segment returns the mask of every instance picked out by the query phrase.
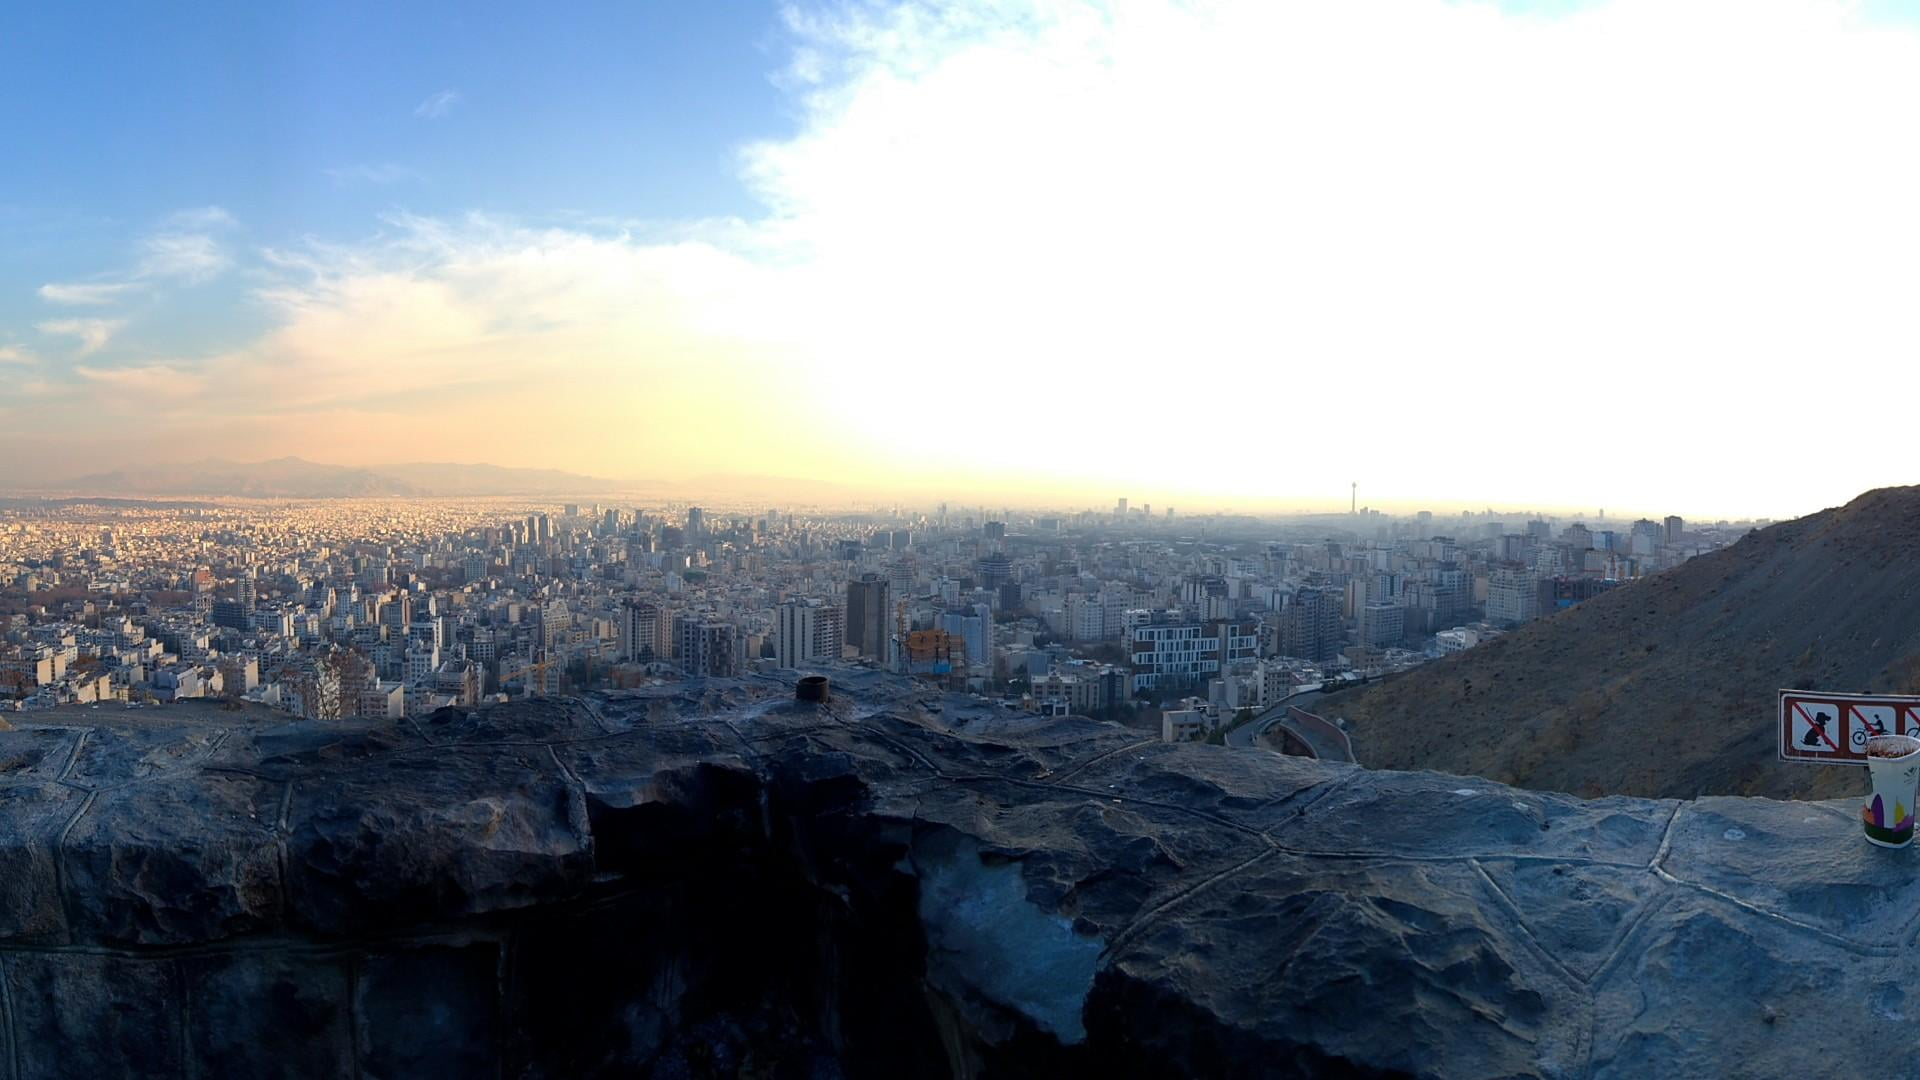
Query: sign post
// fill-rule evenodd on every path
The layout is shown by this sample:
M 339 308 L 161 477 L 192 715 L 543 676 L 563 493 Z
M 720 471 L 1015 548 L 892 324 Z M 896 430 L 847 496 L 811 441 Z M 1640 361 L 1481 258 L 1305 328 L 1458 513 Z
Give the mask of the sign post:
M 1849 694 L 1780 689 L 1779 694 L 1779 759 L 1804 763 L 1867 766 L 1866 743 L 1869 738 L 1883 734 L 1920 735 L 1920 697 L 1906 696 Z

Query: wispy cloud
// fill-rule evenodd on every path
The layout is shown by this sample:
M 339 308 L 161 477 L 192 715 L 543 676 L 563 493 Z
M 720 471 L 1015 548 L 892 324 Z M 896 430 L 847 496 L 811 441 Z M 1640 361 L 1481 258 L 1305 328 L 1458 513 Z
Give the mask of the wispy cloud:
M 174 281 L 195 284 L 211 279 L 227 269 L 234 261 L 222 235 L 237 227 L 236 219 L 222 207 L 210 206 L 179 211 L 163 219 L 138 240 L 137 258 L 132 267 L 90 282 L 49 282 L 35 290 L 40 299 L 48 303 L 75 306 L 103 306 L 149 290 L 160 283 Z M 76 325 L 85 320 L 68 320 L 45 325 Z
M 37 363 L 37 357 L 23 347 L 15 345 L 0 346 L 0 365 L 26 366 Z
M 420 102 L 413 111 L 414 116 L 425 119 L 437 119 L 446 115 L 457 105 L 463 101 L 463 97 L 457 90 L 444 89 L 429 96 Z
M 204 281 L 218 274 L 231 265 L 232 259 L 220 235 L 234 227 L 235 219 L 225 209 L 215 206 L 182 211 L 172 215 L 143 240 L 141 258 L 135 276 L 142 278 L 172 278 L 194 283 Z
M 182 370 L 170 364 L 152 364 L 117 368 L 103 368 L 81 365 L 74 367 L 75 374 L 88 383 L 133 393 L 141 401 L 150 402 L 157 398 L 182 399 L 195 396 L 204 389 L 205 375 Z
M 325 174 L 339 187 L 369 186 L 386 186 L 406 182 L 418 182 L 424 180 L 422 174 L 408 166 L 390 162 L 374 164 L 365 163 L 326 169 Z
M 106 345 L 124 324 L 124 320 L 99 318 L 73 318 L 45 321 L 37 324 L 36 328 L 46 335 L 75 337 L 81 344 L 77 355 L 84 356 L 97 352 Z
M 129 282 L 105 282 L 101 283 L 49 283 L 40 287 L 37 291 L 38 296 L 47 302 L 60 304 L 94 306 L 109 304 L 134 286 Z

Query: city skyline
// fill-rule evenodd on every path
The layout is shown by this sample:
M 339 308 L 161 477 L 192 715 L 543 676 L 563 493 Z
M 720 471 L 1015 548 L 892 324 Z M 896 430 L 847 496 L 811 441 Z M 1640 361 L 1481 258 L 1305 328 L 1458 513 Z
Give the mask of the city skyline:
M 560 471 L 506 468 L 488 463 L 378 463 L 353 468 L 291 457 L 261 462 L 238 462 L 215 459 L 186 463 L 153 463 L 97 474 L 0 485 L 0 495 L 30 499 L 210 499 L 223 502 L 274 501 L 324 503 L 330 500 L 378 498 L 511 498 L 544 499 L 559 506 L 564 499 L 667 500 L 672 504 L 718 506 L 749 515 L 784 506 L 817 510 L 930 513 L 950 507 L 956 516 L 977 514 L 983 522 L 1013 511 L 1026 515 L 1130 512 L 1168 523 L 1179 506 L 1167 494 L 1149 492 L 1146 500 L 1119 495 L 1102 506 L 1102 493 L 1075 493 L 1046 497 L 998 492 L 995 498 L 921 490 L 861 489 L 815 479 L 777 476 L 711 476 L 680 482 L 594 477 Z M 1385 504 L 1360 501 L 1359 484 L 1349 483 L 1347 507 L 1336 506 L 1330 495 L 1243 495 L 1224 501 L 1201 499 L 1187 503 L 1182 521 L 1219 515 L 1281 518 L 1383 515 L 1393 519 L 1431 515 L 1439 522 L 1486 517 L 1624 523 L 1638 518 L 1716 520 L 1716 516 L 1687 512 L 1689 508 L 1582 507 L 1569 504 L 1536 506 L 1476 504 L 1455 499 L 1411 500 Z M 1764 514 L 1717 516 L 1721 522 L 1772 521 Z
M 1901 480 L 1898 425 L 1857 420 L 1860 397 L 1919 344 L 1899 305 L 1919 274 L 1899 258 L 1920 229 L 1903 193 L 1920 177 L 1920 154 L 1894 138 L 1920 85 L 1920 28 L 1891 6 L 1817 2 L 1485 4 L 1408 0 L 1375 10 L 1339 4 L 771 4 L 603 10 L 573 22 L 427 8 L 273 15 L 216 7 L 194 21 L 156 12 L 106 23 L 53 9 L 27 14 L 0 45 L 23 154 L 1 186 L 0 447 L 20 477 L 56 478 L 143 462 L 303 457 L 345 464 L 468 459 L 692 486 L 709 476 L 820 478 L 868 494 L 941 490 L 990 502 L 1097 501 L 1109 491 L 1181 506 L 1338 505 L 1348 475 L 1367 477 L 1376 507 L 1674 507 L 1702 517 L 1795 516 Z M 130 167 L 56 150 L 77 140 Z M 1795 434 L 1758 436 L 1767 418 Z

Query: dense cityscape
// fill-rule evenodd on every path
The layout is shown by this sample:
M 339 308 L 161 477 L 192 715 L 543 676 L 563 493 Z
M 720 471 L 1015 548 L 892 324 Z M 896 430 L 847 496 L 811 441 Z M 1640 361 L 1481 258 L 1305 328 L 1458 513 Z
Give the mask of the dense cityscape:
M 1547 518 L 1497 513 L 1391 516 L 1372 510 L 1267 521 L 1230 516 L 1188 517 L 1119 499 L 1112 508 L 1052 514 L 953 506 L 849 514 L 615 502 L 550 504 L 506 499 L 160 500 L 21 499 L 0 505 L 0 709 L 26 711 L 72 706 L 152 707 L 194 698 L 271 708 L 309 719 L 421 717 L 443 707 L 750 673 L 861 666 L 903 673 L 1041 714 L 1088 714 L 1160 730 L 1164 739 L 1220 739 L 1222 730 L 1307 688 L 1410 668 L 1730 543 L 1754 523 Z

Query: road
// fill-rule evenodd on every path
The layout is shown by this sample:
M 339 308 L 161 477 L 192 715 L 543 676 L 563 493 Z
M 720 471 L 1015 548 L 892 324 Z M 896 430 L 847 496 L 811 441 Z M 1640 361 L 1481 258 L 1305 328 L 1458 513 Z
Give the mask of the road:
M 1348 742 L 1336 733 L 1336 729 L 1293 723 L 1288 719 L 1288 708 L 1309 709 L 1321 696 L 1318 684 L 1302 688 L 1260 714 L 1253 721 L 1227 732 L 1225 741 L 1229 746 L 1256 748 L 1258 738 L 1277 726 L 1283 726 L 1313 749 L 1315 756 L 1325 760 L 1353 761 Z

